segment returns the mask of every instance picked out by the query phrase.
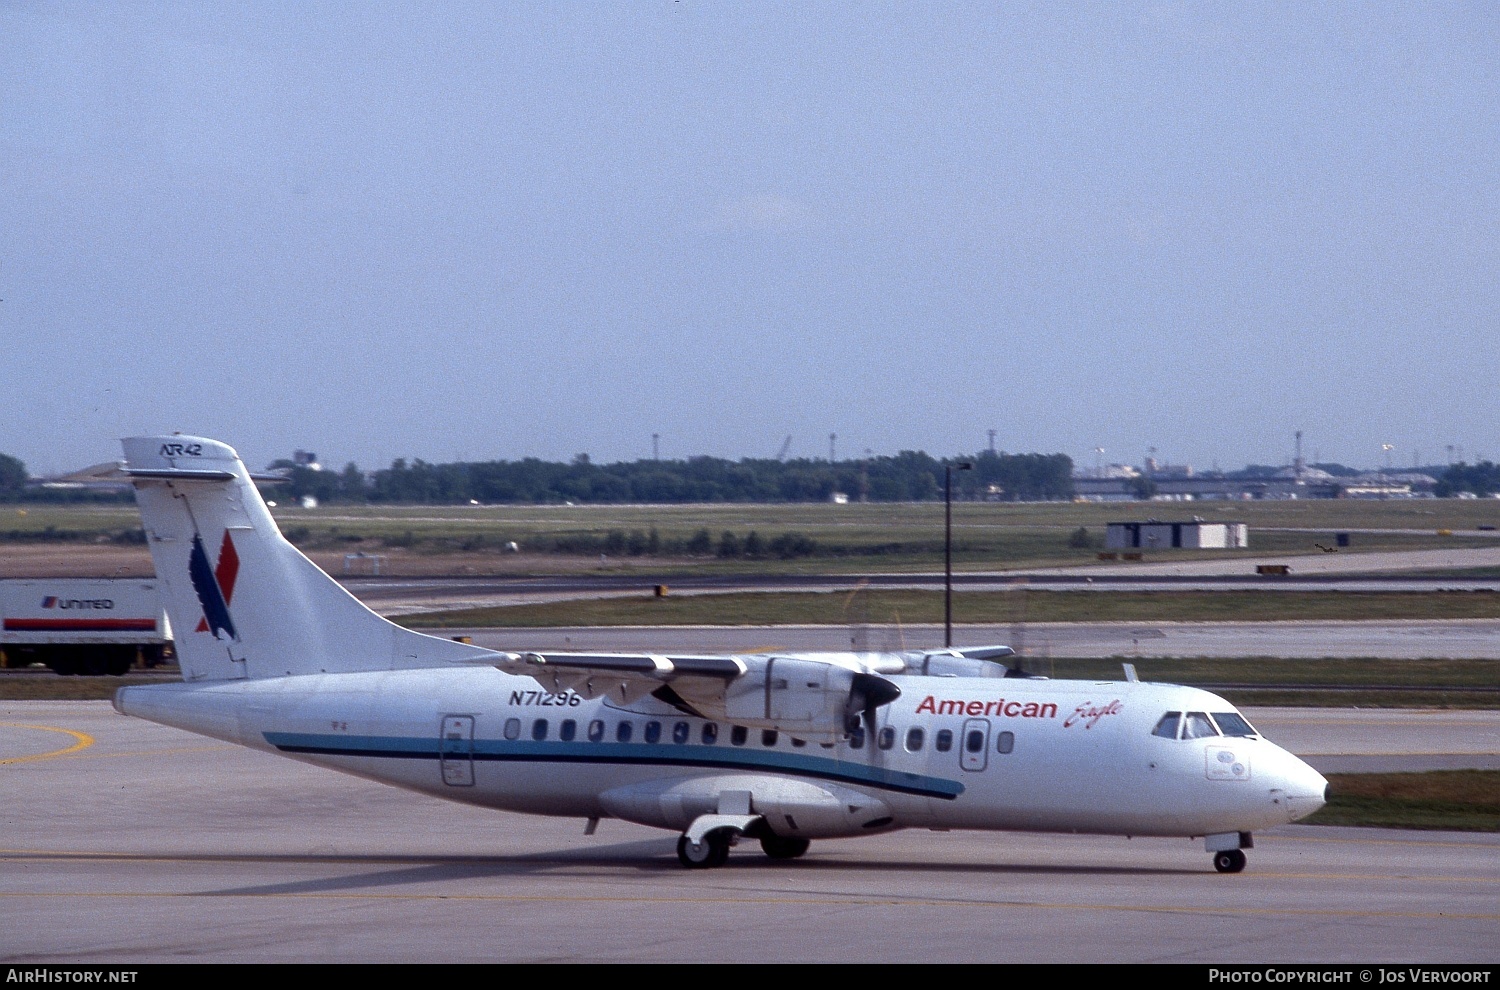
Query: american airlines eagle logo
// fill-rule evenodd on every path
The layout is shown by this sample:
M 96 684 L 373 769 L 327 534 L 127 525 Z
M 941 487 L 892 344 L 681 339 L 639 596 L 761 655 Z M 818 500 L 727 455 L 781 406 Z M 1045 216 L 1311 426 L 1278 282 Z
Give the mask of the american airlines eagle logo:
M 239 566 L 238 554 L 227 530 L 221 544 L 217 566 L 211 567 L 200 534 L 194 533 L 189 564 L 190 578 L 205 614 L 194 631 L 211 632 L 217 639 L 221 630 L 232 639 L 238 638 L 228 607 L 232 599 Z

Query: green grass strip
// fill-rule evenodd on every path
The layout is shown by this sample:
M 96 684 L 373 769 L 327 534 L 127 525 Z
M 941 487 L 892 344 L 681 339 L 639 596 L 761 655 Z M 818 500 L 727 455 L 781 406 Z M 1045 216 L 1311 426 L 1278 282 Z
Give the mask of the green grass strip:
M 1308 824 L 1469 831 L 1500 831 L 1500 770 L 1457 770 L 1416 773 L 1330 774 L 1330 802 L 1303 822 Z

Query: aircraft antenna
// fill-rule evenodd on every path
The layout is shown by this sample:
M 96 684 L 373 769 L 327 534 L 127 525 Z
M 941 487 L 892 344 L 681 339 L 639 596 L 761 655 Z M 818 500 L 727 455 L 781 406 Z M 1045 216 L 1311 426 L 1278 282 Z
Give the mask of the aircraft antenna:
M 1026 615 L 1028 602 L 1027 589 L 1027 578 L 1021 578 L 1011 582 L 1009 590 L 1015 590 L 1018 594 L 1018 606 L 1015 621 L 1012 628 L 1012 645 L 1014 650 L 1015 670 L 1018 675 L 1025 676 L 1024 661 L 1026 646 Z

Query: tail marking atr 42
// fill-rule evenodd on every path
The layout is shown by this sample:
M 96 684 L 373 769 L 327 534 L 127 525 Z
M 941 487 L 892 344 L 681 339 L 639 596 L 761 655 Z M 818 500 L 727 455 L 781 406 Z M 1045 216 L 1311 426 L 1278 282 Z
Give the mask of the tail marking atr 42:
M 1254 831 L 1302 818 L 1324 804 L 1326 780 L 1299 759 L 1260 736 L 1230 703 L 1202 690 L 1165 684 L 1040 680 L 1006 668 L 1007 646 L 872 653 L 697 655 L 493 651 L 400 628 L 368 610 L 283 538 L 243 463 L 228 445 L 200 437 L 127 438 L 121 472 L 132 480 L 170 619 L 176 629 L 183 683 L 121 688 L 114 707 L 129 714 L 439 797 L 499 809 L 584 819 L 590 835 L 601 818 L 619 818 L 676 832 L 678 859 L 690 869 L 723 865 L 734 847 L 751 838 L 773 859 L 801 857 L 814 839 L 849 838 L 911 828 L 1045 831 L 1200 837 L 1220 873 L 1243 870 Z

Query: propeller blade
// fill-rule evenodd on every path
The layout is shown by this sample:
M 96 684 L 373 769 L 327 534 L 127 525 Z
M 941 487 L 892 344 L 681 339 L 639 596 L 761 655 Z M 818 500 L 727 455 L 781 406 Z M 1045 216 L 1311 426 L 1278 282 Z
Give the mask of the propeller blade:
M 846 730 L 853 732 L 863 727 L 873 754 L 876 747 L 877 719 L 880 706 L 888 704 L 900 697 L 901 691 L 897 685 L 878 675 L 866 673 L 856 673 L 853 678 L 845 714 Z

